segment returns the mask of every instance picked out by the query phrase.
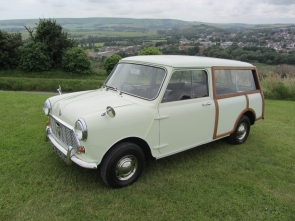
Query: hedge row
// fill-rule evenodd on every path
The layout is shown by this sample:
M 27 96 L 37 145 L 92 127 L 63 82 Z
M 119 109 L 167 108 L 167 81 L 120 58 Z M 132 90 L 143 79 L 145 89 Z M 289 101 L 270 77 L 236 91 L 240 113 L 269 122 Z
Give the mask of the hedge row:
M 26 72 L 18 70 L 4 70 L 0 71 L 0 77 L 4 77 L 23 78 L 34 78 L 59 79 L 80 79 L 84 80 L 88 79 L 101 80 L 105 80 L 107 77 L 105 70 L 99 69 L 100 70 L 95 70 L 96 73 L 91 75 L 85 75 L 70 73 L 66 73 L 62 71 L 57 71 L 37 72 Z
M 90 79 L 92 80 L 64 79 L 53 79 L 31 78 L 18 78 L 4 77 L 0 77 L 0 90 L 15 91 L 38 91 L 51 92 L 55 92 L 60 84 L 63 92 L 71 92 L 87 90 L 91 90 L 100 88 L 104 82 L 104 80 L 96 80 Z
M 54 79 L 34 78 L 0 77 L 0 90 L 27 91 L 38 91 L 51 92 L 55 92 L 60 84 L 63 92 L 71 92 L 89 90 L 97 89 L 101 87 L 104 82 L 104 80 L 85 79 L 87 80 L 75 79 Z M 274 76 L 270 76 L 261 80 L 261 83 L 265 97 L 266 99 L 287 100 L 295 100 L 295 79 L 287 77 L 288 78 L 281 78 L 275 74 Z

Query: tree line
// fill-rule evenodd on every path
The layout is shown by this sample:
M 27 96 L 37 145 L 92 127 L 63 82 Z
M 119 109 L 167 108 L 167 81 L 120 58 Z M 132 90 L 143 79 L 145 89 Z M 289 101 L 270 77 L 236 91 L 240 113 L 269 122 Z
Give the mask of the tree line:
M 118 37 L 104 37 L 90 36 L 86 39 L 82 39 L 79 46 L 77 41 L 68 38 L 67 33 L 63 32 L 61 25 L 57 24 L 55 20 L 47 19 L 40 19 L 35 28 L 31 28 L 25 27 L 29 34 L 29 39 L 23 41 L 20 33 L 10 33 L 0 30 L 0 70 L 9 69 L 17 69 L 25 71 L 38 71 L 61 70 L 67 72 L 83 74 L 88 74 L 92 72 L 91 62 L 84 50 L 83 43 L 87 42 L 92 45 L 96 42 L 104 42 L 111 45 L 115 41 L 127 44 L 132 43 L 137 44 L 144 39 L 141 37 L 130 38 L 126 43 L 126 38 Z M 220 45 L 214 45 L 203 50 L 200 50 L 200 44 L 192 44 L 188 50 L 180 50 L 179 45 L 179 37 L 175 36 L 162 42 L 157 42 L 155 46 L 169 46 L 164 47 L 160 50 L 152 47 L 143 50 L 139 52 L 140 55 L 145 54 L 165 54 L 196 55 L 239 60 L 249 62 L 257 62 L 269 64 L 288 64 L 295 65 L 295 51 L 289 53 L 279 52 L 271 48 L 254 46 L 252 47 L 240 47 L 235 43 L 231 46 L 225 49 L 221 48 Z M 114 65 L 123 57 L 130 56 L 123 52 L 118 55 L 103 61 L 103 65 L 109 74 Z
M 238 60 L 248 62 L 256 62 L 263 63 L 271 65 L 273 64 L 277 65 L 280 64 L 284 64 L 295 65 L 295 51 L 289 52 L 290 53 L 282 52 L 278 52 L 273 48 L 253 46 L 244 47 L 240 47 L 235 43 L 229 47 L 224 49 L 217 45 L 214 45 L 205 49 L 201 54 L 210 57 L 222 58 Z
M 85 74 L 89 74 L 91 71 L 91 63 L 87 56 L 82 48 L 79 48 L 77 42 L 67 37 L 67 33 L 63 32 L 61 25 L 57 24 L 55 20 L 47 19 L 40 19 L 36 27 L 32 29 L 25 26 L 25 27 L 29 34 L 29 41 L 25 42 L 23 41 L 20 33 L 10 33 L 0 30 L 0 70 L 9 69 L 17 69 L 25 71 L 37 71 L 62 70 L 66 72 Z

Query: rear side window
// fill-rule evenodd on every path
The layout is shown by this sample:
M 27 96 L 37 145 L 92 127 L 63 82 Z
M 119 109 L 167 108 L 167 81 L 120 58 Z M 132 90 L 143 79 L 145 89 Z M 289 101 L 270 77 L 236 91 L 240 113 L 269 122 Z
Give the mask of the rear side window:
M 227 94 L 243 92 L 248 91 L 255 90 L 257 89 L 254 78 L 253 73 L 255 73 L 251 70 L 216 70 L 214 71 L 215 75 L 216 95 L 223 95 Z

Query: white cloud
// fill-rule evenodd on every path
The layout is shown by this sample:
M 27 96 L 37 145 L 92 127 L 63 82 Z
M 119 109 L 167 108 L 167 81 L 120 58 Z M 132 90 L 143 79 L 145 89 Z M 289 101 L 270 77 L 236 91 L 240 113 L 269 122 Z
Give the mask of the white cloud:
M 293 0 L 263 0 L 263 2 L 267 4 L 280 5 L 295 5 L 295 1 Z
M 218 23 L 277 23 L 282 22 L 295 23 L 294 10 L 295 12 L 295 0 L 181 0 L 124 0 L 34 0 L 0 0 L 0 20 L 9 19 L 16 19 L 37 18 L 42 17 L 46 18 L 73 17 L 117 17 L 140 18 L 164 18 L 177 19 L 189 21 L 194 21 Z

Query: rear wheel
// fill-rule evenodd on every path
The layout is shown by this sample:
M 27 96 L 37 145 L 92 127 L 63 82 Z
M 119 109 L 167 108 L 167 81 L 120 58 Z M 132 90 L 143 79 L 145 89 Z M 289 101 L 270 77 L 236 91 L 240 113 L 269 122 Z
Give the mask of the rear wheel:
M 144 162 L 145 158 L 142 149 L 136 145 L 128 142 L 123 142 L 125 143 L 120 143 L 114 146 L 108 154 L 104 158 L 101 164 L 100 169 L 101 176 L 106 185 L 113 188 L 118 188 L 123 187 L 129 185 L 133 183 L 138 179 L 142 172 L 144 166 Z
M 234 132 L 230 135 L 228 139 L 229 143 L 234 144 L 241 144 L 245 142 L 250 132 L 250 121 L 248 117 L 244 115 L 240 118 L 240 119 Z

